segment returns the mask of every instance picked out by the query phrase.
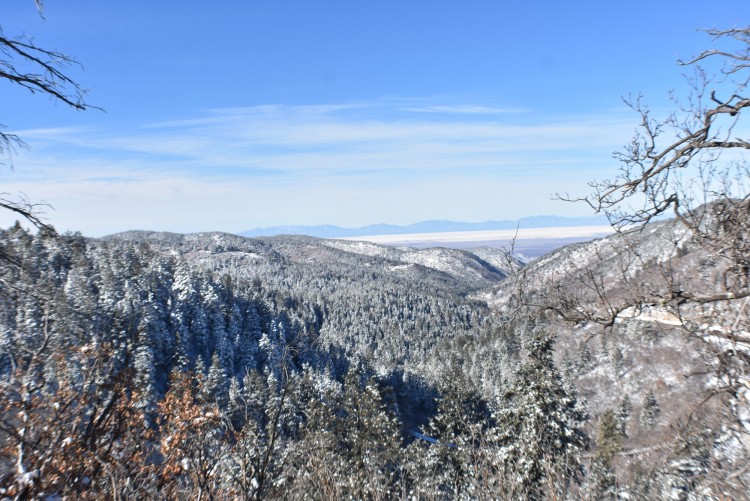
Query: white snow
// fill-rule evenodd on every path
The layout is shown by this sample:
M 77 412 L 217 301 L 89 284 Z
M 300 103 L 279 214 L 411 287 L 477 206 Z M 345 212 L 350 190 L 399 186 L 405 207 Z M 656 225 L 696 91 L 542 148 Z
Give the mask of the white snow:
M 556 227 L 503 230 L 468 231 L 454 232 L 426 233 L 345 237 L 340 240 L 356 240 L 384 244 L 426 242 L 444 242 L 487 241 L 511 239 L 554 238 L 564 238 L 585 237 L 595 238 L 613 233 L 612 227 L 606 225 L 595 226 Z

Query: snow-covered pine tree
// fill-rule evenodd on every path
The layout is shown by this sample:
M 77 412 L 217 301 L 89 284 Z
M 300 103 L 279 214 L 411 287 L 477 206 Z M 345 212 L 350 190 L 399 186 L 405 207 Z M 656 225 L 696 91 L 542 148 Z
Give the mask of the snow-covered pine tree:
M 226 409 L 229 399 L 229 381 L 218 350 L 212 355 L 212 362 L 207 376 L 200 386 L 198 396 L 199 402 L 210 405 L 217 405 L 219 409 Z
M 134 392 L 136 396 L 136 400 L 135 407 L 140 410 L 146 427 L 150 428 L 154 428 L 156 424 L 158 397 L 156 387 L 156 378 L 154 360 L 154 352 L 149 338 L 145 330 L 139 333 L 138 341 L 135 351 L 134 362 L 133 366 L 135 375 L 134 378 Z
M 493 483 L 497 473 L 492 463 L 493 453 L 488 438 L 493 437 L 490 428 L 491 413 L 486 402 L 463 376 L 460 367 L 456 364 L 446 375 L 440 388 L 440 397 L 437 414 L 430 422 L 428 434 L 439 442 L 432 444 L 421 440 L 410 446 L 414 462 L 410 467 L 415 495 L 427 497 L 446 497 L 452 499 L 473 499 L 489 484 Z
M 584 341 L 579 344 L 578 350 L 578 359 L 577 366 L 579 374 L 583 374 L 591 370 L 592 366 L 593 356 L 587 342 Z
M 515 479 L 522 489 L 523 495 L 531 499 L 539 499 L 554 486 L 558 493 L 565 491 L 569 483 L 578 479 L 582 471 L 581 456 L 589 443 L 583 427 L 587 417 L 571 386 L 565 384 L 553 361 L 553 337 L 542 329 L 537 328 L 524 335 L 527 354 L 527 360 L 522 364 L 501 401 L 497 403 L 496 419 L 498 440 L 501 444 L 500 453 L 508 479 Z
M 347 481 L 349 494 L 356 499 L 364 499 L 371 498 L 373 493 L 379 491 L 391 496 L 395 477 L 395 472 L 400 443 L 400 437 L 398 421 L 384 403 L 382 390 L 374 379 L 369 377 L 362 377 L 362 371 L 351 368 L 345 379 L 339 411 L 334 414 L 334 432 L 339 440 L 340 459 L 344 460 L 348 471 Z
M 232 311 L 232 319 L 230 323 L 229 335 L 235 337 L 231 338 L 234 344 L 235 364 L 235 370 L 238 375 L 243 376 L 249 370 L 258 370 L 258 346 L 261 336 L 261 332 L 260 317 L 255 306 L 251 304 L 244 305 L 245 311 L 243 315 L 239 305 L 235 305 Z

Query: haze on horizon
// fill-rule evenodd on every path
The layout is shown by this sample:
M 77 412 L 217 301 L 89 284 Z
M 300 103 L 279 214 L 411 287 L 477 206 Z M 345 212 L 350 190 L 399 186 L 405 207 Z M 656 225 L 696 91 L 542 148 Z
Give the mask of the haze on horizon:
M 639 117 L 622 104 L 622 96 L 642 93 L 655 112 L 672 108 L 668 91 L 685 85 L 676 59 L 690 58 L 712 42 L 699 28 L 730 27 L 746 23 L 747 3 L 721 0 L 709 9 L 696 1 L 536 3 L 388 1 L 365 5 L 341 1 L 222 2 L 209 6 L 174 1 L 113 3 L 74 1 L 46 4 L 42 20 L 30 0 L 5 3 L 2 26 L 6 35 L 31 34 L 37 44 L 73 55 L 86 69 L 70 68 L 71 75 L 89 90 L 88 102 L 107 111 L 76 112 L 4 83 L 1 122 L 29 144 L 2 172 L 3 191 L 52 204 L 47 220 L 60 230 L 79 230 L 92 237 L 132 229 L 190 232 L 217 230 L 235 232 L 250 228 L 290 224 L 356 227 L 374 223 L 407 224 L 425 220 L 485 221 L 546 214 L 590 216 L 587 206 L 550 200 L 554 192 L 585 194 L 588 180 L 612 176 L 618 166 L 611 155 L 630 139 Z M 14 218 L 3 213 L 5 227 Z

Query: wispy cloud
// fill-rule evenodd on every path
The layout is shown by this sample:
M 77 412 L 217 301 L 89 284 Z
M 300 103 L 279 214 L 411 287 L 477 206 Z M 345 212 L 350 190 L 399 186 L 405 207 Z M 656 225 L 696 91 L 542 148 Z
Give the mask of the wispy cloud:
M 155 227 L 182 231 L 212 229 L 241 230 L 257 225 L 288 223 L 329 223 L 360 225 L 378 221 L 411 222 L 422 218 L 487 219 L 549 212 L 549 193 L 585 186 L 586 181 L 613 170 L 610 153 L 630 135 L 633 117 L 614 112 L 593 116 L 542 118 L 515 110 L 471 105 L 451 105 L 382 100 L 365 103 L 304 106 L 274 105 L 212 110 L 184 119 L 132 126 L 18 131 L 34 148 L 20 155 L 17 170 L 5 185 L 6 191 L 19 190 L 49 201 L 58 209 L 53 222 L 65 220 L 66 227 L 100 235 L 117 229 Z
M 441 105 L 434 105 L 430 106 L 412 107 L 403 108 L 404 111 L 419 113 L 463 114 L 476 115 L 498 115 L 518 113 L 522 113 L 528 111 L 520 108 L 503 108 L 486 106 L 468 105 L 457 105 L 453 106 Z

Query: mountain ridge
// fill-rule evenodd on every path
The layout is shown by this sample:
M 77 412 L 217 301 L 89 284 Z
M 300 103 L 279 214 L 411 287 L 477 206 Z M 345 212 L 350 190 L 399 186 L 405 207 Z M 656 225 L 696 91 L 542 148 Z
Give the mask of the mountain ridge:
M 215 257 L 222 254 L 233 255 L 241 254 L 267 258 L 271 253 L 295 263 L 331 262 L 346 263 L 353 266 L 360 260 L 367 261 L 374 259 L 400 273 L 407 273 L 404 268 L 410 266 L 417 266 L 460 282 L 471 283 L 477 288 L 489 287 L 503 280 L 515 269 L 524 264 L 518 257 L 510 256 L 506 250 L 480 247 L 471 250 L 454 249 L 437 247 L 421 249 L 383 245 L 368 242 L 348 241 L 298 235 L 278 235 L 266 237 L 246 237 L 224 232 L 208 232 L 189 234 L 133 230 L 102 237 L 101 241 L 129 241 L 137 243 L 147 243 L 157 248 L 165 249 L 177 246 L 192 250 L 183 252 L 197 256 L 202 261 L 204 251 Z M 353 258 L 346 258 L 340 253 L 345 253 Z
M 337 238 L 378 235 L 455 232 L 461 231 L 509 230 L 520 228 L 562 227 L 596 225 L 604 225 L 608 224 L 607 218 L 601 216 L 583 217 L 568 217 L 544 215 L 524 217 L 516 220 L 491 220 L 483 222 L 460 222 L 448 220 L 427 220 L 407 225 L 395 225 L 383 223 L 354 228 L 349 228 L 332 225 L 286 225 L 258 228 L 237 232 L 238 235 L 247 237 L 264 236 L 273 236 L 285 234 L 296 235 L 304 235 L 322 238 Z

